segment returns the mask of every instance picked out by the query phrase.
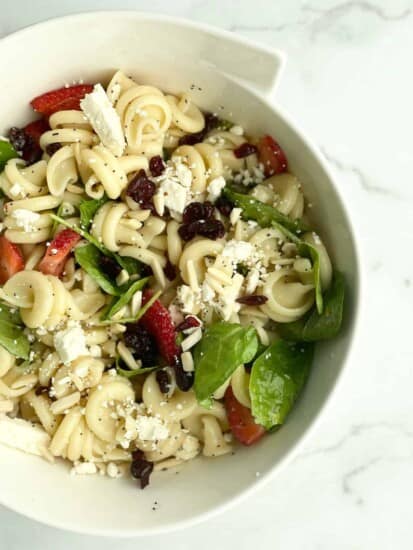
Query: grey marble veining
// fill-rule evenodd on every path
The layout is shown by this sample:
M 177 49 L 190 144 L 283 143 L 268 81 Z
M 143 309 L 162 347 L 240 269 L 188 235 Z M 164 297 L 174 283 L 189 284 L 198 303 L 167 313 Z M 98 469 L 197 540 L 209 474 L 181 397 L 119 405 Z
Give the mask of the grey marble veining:
M 166 545 L 172 550 L 210 548 L 304 550 L 407 550 L 413 547 L 413 529 L 411 522 L 413 475 L 413 423 L 412 406 L 413 366 L 412 327 L 413 293 L 412 277 L 413 269 L 413 158 L 412 121 L 413 76 L 410 57 L 413 50 L 413 2 L 409 0 L 336 1 L 266 0 L 210 1 L 188 0 L 172 3 L 166 0 L 151 1 L 78 0 L 55 2 L 49 0 L 3 0 L 0 35 L 47 17 L 95 8 L 134 8 L 181 16 L 216 25 L 286 51 L 289 61 L 276 99 L 318 144 L 337 177 L 358 229 L 365 270 L 364 319 L 354 358 L 327 413 L 293 462 L 275 479 L 242 504 L 210 522 L 179 533 L 137 541 L 114 541 L 68 534 L 34 523 L 0 507 L 0 549 L 14 550 L 53 548 L 60 550 L 79 550 L 132 549 L 141 543 L 146 550 L 157 549 Z

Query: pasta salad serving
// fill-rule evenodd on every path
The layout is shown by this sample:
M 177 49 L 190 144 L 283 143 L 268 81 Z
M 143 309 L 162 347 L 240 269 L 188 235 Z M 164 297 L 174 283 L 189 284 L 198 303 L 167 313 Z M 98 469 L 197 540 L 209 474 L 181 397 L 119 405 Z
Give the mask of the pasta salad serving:
M 144 489 L 153 471 L 173 468 L 200 455 L 212 458 L 235 452 L 237 444 L 251 445 L 284 423 L 309 375 L 316 341 L 336 337 L 342 322 L 345 284 L 342 274 L 334 270 L 324 244 L 309 222 L 307 203 L 299 179 L 288 171 L 287 156 L 272 136 L 249 136 L 242 127 L 198 108 L 187 92 L 178 97 L 137 82 L 118 70 L 106 88 L 99 83 L 69 85 L 34 98 L 30 104 L 39 117 L 22 128 L 13 127 L 0 142 L 1 229 L 0 234 L 0 443 L 50 460 L 65 459 L 76 474 L 102 473 L 115 478 L 129 473 Z

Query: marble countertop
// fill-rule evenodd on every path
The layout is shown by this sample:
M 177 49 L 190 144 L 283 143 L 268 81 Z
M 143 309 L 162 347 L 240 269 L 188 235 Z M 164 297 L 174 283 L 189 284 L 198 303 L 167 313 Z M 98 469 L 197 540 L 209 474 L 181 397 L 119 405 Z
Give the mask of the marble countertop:
M 9 550 L 39 550 L 44 548 L 88 550 L 131 549 L 140 544 L 147 550 L 166 546 L 171 550 L 213 548 L 303 550 L 405 550 L 413 547 L 413 528 L 411 522 L 413 475 L 413 419 L 412 410 L 413 354 L 411 326 L 413 255 L 413 188 L 408 171 L 413 169 L 413 141 L 411 135 L 413 84 L 410 59 L 413 48 L 413 0 L 335 1 L 331 0 L 237 0 L 181 0 L 173 3 L 168 0 L 60 0 L 1 0 L 0 35 L 53 16 L 99 8 L 133 8 L 181 16 L 216 25 L 285 51 L 290 59 L 278 92 L 279 101 L 318 143 L 339 178 L 360 235 L 366 277 L 365 320 L 357 351 L 332 406 L 295 460 L 278 477 L 240 505 L 213 520 L 182 532 L 140 540 L 111 540 L 65 533 L 33 522 L 0 507 L 0 547 Z

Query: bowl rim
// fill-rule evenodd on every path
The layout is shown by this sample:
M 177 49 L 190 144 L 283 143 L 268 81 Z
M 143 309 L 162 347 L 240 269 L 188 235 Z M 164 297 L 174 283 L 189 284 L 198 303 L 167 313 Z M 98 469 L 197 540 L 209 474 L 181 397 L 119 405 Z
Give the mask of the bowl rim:
M 348 229 L 351 246 L 355 258 L 354 275 L 355 286 L 353 290 L 353 320 L 349 328 L 349 343 L 345 350 L 342 365 L 331 390 L 325 397 L 321 406 L 311 423 L 294 442 L 291 447 L 278 462 L 248 486 L 217 505 L 192 517 L 167 523 L 159 527 L 119 530 L 110 526 L 104 530 L 96 528 L 80 528 L 69 520 L 49 520 L 29 507 L 11 505 L 3 501 L 0 493 L 0 505 L 23 516 L 48 526 L 80 534 L 110 537 L 139 537 L 164 534 L 181 530 L 208 520 L 240 503 L 276 476 L 298 453 L 306 441 L 319 425 L 321 418 L 327 410 L 344 379 L 344 375 L 349 369 L 349 364 L 355 350 L 363 315 L 362 304 L 360 298 L 364 284 L 364 274 L 358 230 L 350 217 L 346 199 L 325 157 L 303 129 L 279 106 L 278 101 L 247 83 L 239 83 L 264 104 L 266 108 L 277 112 L 280 118 L 294 133 L 298 135 L 326 175 L 340 205 Z M 23 39 L 34 30 L 44 30 L 55 25 L 63 25 L 68 22 L 91 17 L 111 17 L 115 14 L 147 21 L 164 22 L 202 31 L 213 36 L 224 38 L 237 44 L 248 45 L 257 51 L 276 56 L 280 59 L 280 72 L 282 72 L 286 56 L 281 50 L 257 43 L 253 40 L 207 24 L 180 17 L 128 9 L 91 10 L 55 17 L 24 26 L 0 39 L 0 50 L 14 41 Z

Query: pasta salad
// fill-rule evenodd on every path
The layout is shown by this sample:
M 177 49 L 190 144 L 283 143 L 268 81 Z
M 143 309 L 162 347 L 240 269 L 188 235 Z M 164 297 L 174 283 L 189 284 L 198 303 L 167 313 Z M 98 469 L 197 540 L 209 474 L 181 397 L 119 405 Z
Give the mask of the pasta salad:
M 175 467 L 198 456 L 215 457 L 233 453 L 237 444 L 252 445 L 284 422 L 308 378 L 316 341 L 336 336 L 341 326 L 344 297 L 344 277 L 333 269 L 326 247 L 309 222 L 308 208 L 299 179 L 288 171 L 287 157 L 273 136 L 248 136 L 242 127 L 198 108 L 187 93 L 176 96 L 137 82 L 118 70 L 105 90 L 101 83 L 69 85 L 34 98 L 30 104 L 41 117 L 22 128 L 13 127 L 0 142 L 0 183 L 2 210 L 0 246 L 0 443 L 49 459 L 66 459 L 76 474 L 99 472 L 115 478 L 129 472 L 145 488 L 152 472 Z

